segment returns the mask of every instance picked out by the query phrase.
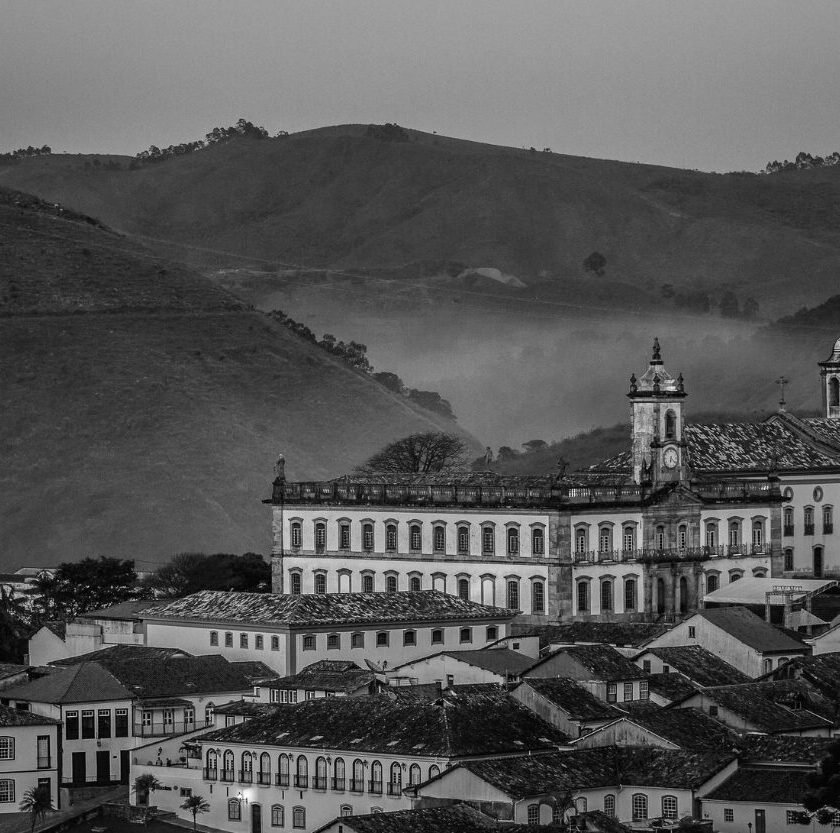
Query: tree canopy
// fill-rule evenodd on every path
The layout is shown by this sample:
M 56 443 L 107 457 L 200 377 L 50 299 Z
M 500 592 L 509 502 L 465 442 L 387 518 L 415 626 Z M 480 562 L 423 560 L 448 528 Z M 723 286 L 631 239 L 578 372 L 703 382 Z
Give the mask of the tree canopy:
M 458 436 L 442 432 L 427 432 L 413 434 L 391 443 L 369 458 L 357 471 L 364 473 L 382 472 L 401 473 L 427 473 L 449 471 L 462 469 L 466 466 L 468 448 L 465 442 Z
M 158 568 L 145 582 L 147 588 L 158 594 L 173 597 L 183 596 L 203 590 L 230 590 L 250 592 L 264 592 L 271 588 L 271 568 L 259 553 L 247 553 L 240 555 L 222 553 L 210 554 L 185 552 L 177 554 L 167 563 Z

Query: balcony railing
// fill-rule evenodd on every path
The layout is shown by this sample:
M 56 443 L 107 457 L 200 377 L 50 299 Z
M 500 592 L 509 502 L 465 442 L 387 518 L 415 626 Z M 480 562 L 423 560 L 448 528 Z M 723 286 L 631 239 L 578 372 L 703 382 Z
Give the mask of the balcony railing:
M 317 776 L 317 775 L 313 777 L 313 789 L 318 790 L 327 790 L 327 776 Z
M 220 781 L 225 782 L 234 782 L 234 770 L 222 770 L 220 776 Z
M 732 544 L 710 547 L 664 548 L 648 548 L 627 550 L 577 551 L 572 554 L 575 563 L 609 563 L 635 561 L 652 562 L 705 560 L 711 558 L 757 555 L 769 555 L 771 548 L 766 544 Z
M 389 782 L 387 786 L 387 794 L 390 796 L 398 796 L 402 795 L 402 790 L 403 788 L 401 783 Z
M 203 770 L 203 776 L 204 780 L 208 780 L 215 781 L 218 779 L 218 768 L 209 768 L 205 767 Z
M 170 722 L 162 721 L 153 721 L 150 723 L 134 723 L 133 729 L 135 737 L 152 737 L 185 733 L 193 731 L 199 727 L 195 720 L 191 721 L 175 720 Z
M 795 532 L 795 527 L 792 525 L 785 525 L 783 528 L 783 537 L 790 537 L 794 536 Z
M 294 779 L 294 786 L 297 788 L 308 788 L 308 780 L 309 780 L 307 775 L 296 775 Z
M 275 779 L 275 785 L 283 787 L 288 787 L 290 783 L 290 776 L 287 774 L 276 774 Z
M 374 794 L 381 795 L 383 790 L 383 781 L 378 781 L 370 780 L 368 783 L 368 792 Z
M 271 774 L 267 773 L 259 772 L 257 778 L 257 783 L 260 785 L 271 786 Z
M 253 783 L 253 772 L 250 770 L 240 770 L 238 774 L 239 776 L 239 783 L 248 784 Z
M 833 522 L 828 522 L 830 523 L 824 523 L 823 526 L 823 534 L 832 534 L 833 532 Z
M 349 788 L 351 792 L 364 793 L 364 779 L 355 779 L 351 778 L 349 783 L 350 787 Z
M 332 778 L 332 789 L 335 791 L 345 791 L 345 778 Z

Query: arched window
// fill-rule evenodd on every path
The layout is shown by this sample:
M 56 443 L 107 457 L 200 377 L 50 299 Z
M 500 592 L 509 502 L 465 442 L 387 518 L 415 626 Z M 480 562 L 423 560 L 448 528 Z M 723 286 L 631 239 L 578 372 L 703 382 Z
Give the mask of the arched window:
M 589 610 L 589 581 L 579 581 L 577 585 L 577 608 L 579 612 L 585 612 Z
M 666 602 L 665 599 L 665 583 L 662 578 L 658 578 L 656 584 L 657 591 L 656 596 L 657 613 L 662 615 L 665 611 Z
M 604 809 L 604 813 L 609 816 L 614 817 L 615 815 L 615 795 L 611 794 L 604 795 L 604 801 L 603 805 Z
M 306 788 L 308 785 L 308 761 L 306 757 L 302 755 L 299 755 L 296 762 L 295 787 Z
M 288 756 L 282 753 L 278 758 L 278 786 L 288 786 L 290 777 L 290 760 Z
M 482 553 L 486 555 L 492 555 L 495 551 L 495 529 L 491 526 L 484 526 L 482 529 Z
M 300 549 L 302 542 L 302 526 L 300 522 L 296 521 L 291 523 L 290 529 L 291 537 L 291 547 L 294 549 Z
M 602 611 L 612 611 L 613 607 L 613 586 L 611 580 L 602 580 L 600 586 L 600 603 Z
M 416 576 L 412 576 L 409 580 L 409 589 L 412 591 L 420 591 L 422 586 L 420 577 Z
M 302 829 L 306 827 L 306 811 L 304 807 L 293 807 L 293 828 Z
M 469 554 L 469 527 L 466 525 L 459 525 L 457 528 L 457 550 L 458 554 Z
M 534 826 L 539 825 L 540 821 L 540 809 L 539 804 L 534 803 L 527 806 L 527 824 Z
M 386 593 L 396 593 L 398 585 L 397 584 L 397 577 L 393 575 L 388 575 L 390 576 L 386 576 Z
M 228 819 L 232 821 L 237 821 L 241 820 L 241 807 L 239 799 L 232 798 L 228 800 Z
M 541 581 L 534 581 L 532 584 L 532 613 L 537 614 L 543 614 L 545 611 L 545 602 L 544 583 Z
M 206 758 L 206 765 L 208 778 L 215 780 L 217 776 L 218 762 L 218 755 L 215 749 L 209 749 Z
M 300 595 L 302 591 L 301 584 L 301 573 L 290 573 L 290 589 L 292 595 Z
M 507 580 L 507 607 L 513 610 L 519 610 L 519 581 L 515 579 Z
M 742 572 L 736 571 L 730 571 L 730 583 L 736 582 L 742 578 Z
M 283 805 L 272 805 L 271 810 L 271 827 L 285 827 L 285 813 Z
M 662 818 L 671 820 L 672 819 L 677 819 L 678 815 L 678 801 L 676 796 L 668 795 L 662 796 Z
M 397 526 L 394 524 L 388 524 L 386 527 L 386 551 L 393 552 L 397 550 Z
M 688 609 L 688 584 L 687 579 L 682 575 L 679 580 L 679 609 L 681 614 L 685 614 Z
M 334 760 L 333 769 L 333 789 L 343 791 L 345 788 L 345 763 L 342 757 L 338 757 Z
M 431 765 L 429 769 L 429 781 L 440 774 L 440 768 L 436 765 Z
M 784 571 L 794 571 L 794 551 L 791 547 L 784 550 Z
M 764 524 L 763 520 L 757 519 L 752 522 L 752 546 L 754 551 L 762 551 L 764 540 Z
M 218 646 L 219 642 L 218 633 L 217 631 L 210 631 L 210 646 Z
M 718 576 L 713 574 L 709 574 L 706 579 L 706 592 L 711 593 L 718 589 Z
M 223 755 L 223 765 L 222 780 L 232 781 L 234 777 L 234 753 L 230 750 L 226 750 Z
M 624 551 L 630 553 L 636 549 L 636 528 L 632 525 L 628 525 L 623 528 L 622 545 Z
M 666 439 L 674 439 L 676 436 L 676 416 L 673 410 L 668 410 L 665 415 L 665 435 Z
M 545 551 L 544 529 L 540 527 L 535 527 L 532 531 L 532 555 L 543 555 Z
M 717 547 L 718 537 L 718 526 L 716 522 L 707 522 L 705 527 L 706 531 L 706 548 L 713 549 Z
M 362 543 L 364 551 L 372 551 L 374 548 L 374 528 L 372 523 L 365 523 L 362 527 Z
M 317 522 L 315 525 L 315 550 L 320 553 L 324 552 L 326 548 L 326 524 L 322 522 Z
M 823 546 L 817 546 L 813 548 L 813 574 L 815 578 L 823 578 Z
M 352 806 L 345 804 L 340 806 L 340 817 L 350 817 L 353 813 Z
M 588 535 L 586 527 L 578 527 L 575 531 L 575 552 L 579 554 L 587 552 L 588 548 L 588 540 L 587 542 Z
M 399 763 L 394 762 L 391 766 L 390 771 L 389 794 L 398 795 L 402 792 L 402 769 Z
M 369 790 L 371 793 L 380 794 L 382 793 L 383 778 L 383 771 L 381 762 L 375 759 L 370 766 L 370 779 Z
M 648 799 L 646 794 L 637 793 L 632 795 L 632 821 L 638 821 L 648 819 Z
M 823 534 L 833 534 L 833 508 L 830 506 L 823 506 Z
M 464 578 L 458 580 L 457 585 L 457 591 L 460 598 L 465 600 L 469 600 L 470 593 L 469 580 Z
M 729 543 L 730 547 L 738 547 L 741 542 L 741 529 L 740 520 L 734 519 L 729 522 L 728 532 L 729 530 Z
M 366 574 L 362 576 L 362 592 L 370 593 L 374 592 L 374 578 L 371 574 Z
M 317 594 L 326 594 L 326 574 L 322 573 L 316 573 L 314 577 L 314 592 Z
M 788 537 L 794 535 L 794 524 L 793 507 L 785 507 L 783 511 L 783 535 Z
M 507 551 L 508 555 L 519 555 L 519 528 L 511 526 L 507 530 Z
M 631 578 L 625 579 L 624 588 L 624 605 L 625 611 L 632 611 L 636 609 L 636 580 Z
M 359 759 L 355 759 L 352 768 L 352 777 L 350 787 L 351 791 L 360 792 L 364 792 L 364 767 L 363 762 Z
M 836 407 L 840 406 L 840 380 L 836 377 L 832 377 L 829 381 L 829 392 L 828 399 L 830 407 Z
M 575 805 L 577 813 L 583 813 L 587 812 L 587 808 L 588 804 L 586 797 L 579 797 L 574 800 Z
M 422 545 L 422 537 L 421 526 L 418 524 L 412 524 L 409 528 L 409 549 L 414 552 L 420 552 Z
M 607 553 L 611 552 L 613 548 L 612 543 L 612 527 L 604 525 L 599 528 L 599 552 L 603 553 Z
M 445 527 L 441 525 L 436 525 L 433 529 L 433 548 L 435 553 L 445 553 Z
M 412 764 L 409 769 L 409 785 L 418 785 L 421 781 L 421 771 L 420 766 L 416 764 Z
M 260 755 L 259 764 L 259 784 L 270 784 L 271 768 L 271 758 L 269 753 L 265 752 Z
M 655 548 L 659 550 L 665 550 L 665 529 L 664 525 L 658 525 L 655 529 Z
M 319 756 L 316 760 L 315 765 L 315 769 L 314 788 L 325 790 L 327 787 L 327 764 L 326 760 L 323 756 Z
M 803 511 L 804 531 L 804 535 L 814 535 L 814 511 L 813 507 L 805 507 Z
M 687 549 L 687 527 L 684 523 L 678 526 L 678 548 L 682 550 Z

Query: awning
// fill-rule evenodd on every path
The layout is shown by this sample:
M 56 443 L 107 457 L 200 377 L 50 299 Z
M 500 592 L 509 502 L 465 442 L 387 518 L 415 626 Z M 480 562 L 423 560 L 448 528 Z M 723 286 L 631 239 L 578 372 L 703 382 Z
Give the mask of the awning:
M 766 577 L 745 577 L 719 588 L 703 597 L 704 603 L 717 604 L 763 605 L 768 603 L 782 605 L 790 601 L 797 601 L 803 598 L 840 585 L 839 581 L 828 579 L 789 579 Z

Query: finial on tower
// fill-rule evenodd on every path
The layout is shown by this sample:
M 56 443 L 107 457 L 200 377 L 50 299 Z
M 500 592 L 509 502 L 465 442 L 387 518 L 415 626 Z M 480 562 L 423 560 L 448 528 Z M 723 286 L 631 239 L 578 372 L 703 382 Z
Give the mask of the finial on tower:
M 662 364 L 660 343 L 659 345 L 658 337 L 654 337 L 653 350 L 652 355 L 651 364 Z
M 635 374 L 631 374 L 630 381 L 630 392 L 632 393 L 636 392 L 638 388 L 637 381 Z
M 779 411 L 784 413 L 786 409 L 786 403 L 784 395 L 784 390 L 785 386 L 789 381 L 785 376 L 781 376 L 774 382 L 779 386 L 780 390 Z
M 281 453 L 278 457 L 277 461 L 274 468 L 275 474 L 275 480 L 285 482 L 285 456 Z
M 660 394 L 661 390 L 660 386 L 661 380 L 658 374 L 655 374 L 653 378 L 653 394 Z
M 677 380 L 678 384 L 678 392 L 683 393 L 685 392 L 684 382 L 684 378 L 682 373 L 680 373 Z

